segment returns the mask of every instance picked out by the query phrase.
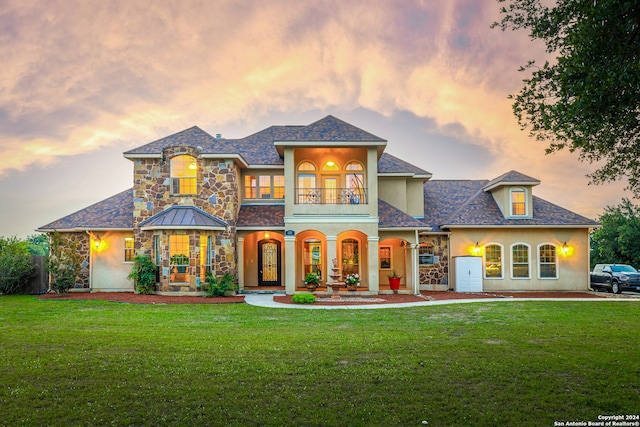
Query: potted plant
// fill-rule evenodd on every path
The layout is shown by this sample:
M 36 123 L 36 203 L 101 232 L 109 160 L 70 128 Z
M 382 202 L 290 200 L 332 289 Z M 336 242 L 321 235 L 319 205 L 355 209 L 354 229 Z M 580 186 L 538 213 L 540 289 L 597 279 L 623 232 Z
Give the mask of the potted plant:
M 359 274 L 355 273 L 351 273 L 353 274 L 347 274 L 345 277 L 345 282 L 347 286 L 347 290 L 350 291 L 356 291 L 358 286 L 360 282 L 360 278 Z
M 398 276 L 395 270 L 393 270 L 392 275 L 391 273 L 388 277 L 389 279 L 389 283 L 391 290 L 395 291 L 399 290 L 400 286 L 400 283 L 402 276 Z
M 171 257 L 171 265 L 177 268 L 177 272 L 180 273 L 185 273 L 188 265 L 189 259 L 186 255 L 182 254 L 176 254 L 172 256 Z
M 317 273 L 309 272 L 311 273 L 307 273 L 304 279 L 304 283 L 309 291 L 313 292 L 318 286 L 320 281 L 320 277 Z

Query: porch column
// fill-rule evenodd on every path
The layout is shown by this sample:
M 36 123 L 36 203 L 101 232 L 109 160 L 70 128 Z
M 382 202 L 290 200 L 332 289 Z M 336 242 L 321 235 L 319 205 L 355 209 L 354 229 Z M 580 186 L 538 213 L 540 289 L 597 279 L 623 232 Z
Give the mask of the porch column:
M 379 254 L 378 250 L 379 242 L 379 236 L 368 236 L 368 244 L 367 242 L 368 250 L 368 269 L 369 291 L 373 293 L 379 293 L 379 276 L 378 272 L 379 260 Z
M 327 259 L 325 263 L 326 266 L 323 278 L 325 282 L 329 281 L 329 274 L 332 273 L 331 269 L 333 266 L 333 259 L 337 259 L 337 236 L 331 236 L 327 235 L 326 237 Z M 342 265 L 339 262 L 338 265 Z
M 420 280 L 419 276 L 418 251 L 420 245 L 419 244 L 412 244 L 411 247 L 412 272 L 413 280 L 413 291 L 414 295 L 420 295 Z
M 285 235 L 284 239 L 285 243 L 285 248 L 284 252 L 285 260 L 285 269 L 284 273 L 285 289 L 287 295 L 291 295 L 295 293 L 296 283 L 296 257 L 297 257 L 295 244 L 296 242 L 296 237 Z
M 243 247 L 244 241 L 244 237 L 238 237 L 237 260 L 238 258 L 238 281 L 239 291 L 244 291 L 244 245 Z

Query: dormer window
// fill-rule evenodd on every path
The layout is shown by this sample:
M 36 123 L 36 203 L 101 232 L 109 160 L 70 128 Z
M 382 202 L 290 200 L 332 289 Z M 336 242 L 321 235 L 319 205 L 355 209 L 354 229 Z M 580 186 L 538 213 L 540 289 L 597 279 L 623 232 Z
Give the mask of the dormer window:
M 526 192 L 524 188 L 520 187 L 516 187 L 511 189 L 511 216 L 527 216 L 526 201 Z
M 171 172 L 172 194 L 177 195 L 187 195 L 196 194 L 196 187 L 197 165 L 196 158 L 189 155 L 179 155 L 171 159 Z

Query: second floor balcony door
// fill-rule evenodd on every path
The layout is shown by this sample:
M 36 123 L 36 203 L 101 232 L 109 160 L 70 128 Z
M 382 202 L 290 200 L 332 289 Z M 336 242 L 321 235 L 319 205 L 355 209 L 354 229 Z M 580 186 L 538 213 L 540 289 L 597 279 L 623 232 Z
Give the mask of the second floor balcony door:
M 324 176 L 323 179 L 323 204 L 336 204 L 338 196 L 338 176 Z

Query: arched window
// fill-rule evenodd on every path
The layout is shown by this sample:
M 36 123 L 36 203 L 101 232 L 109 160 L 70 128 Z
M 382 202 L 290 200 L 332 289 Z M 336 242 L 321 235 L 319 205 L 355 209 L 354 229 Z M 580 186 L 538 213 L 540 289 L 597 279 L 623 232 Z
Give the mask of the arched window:
M 527 216 L 526 201 L 526 192 L 524 188 L 520 187 L 516 187 L 511 190 L 511 216 Z
M 316 187 L 316 176 L 315 172 L 316 168 L 314 164 L 308 161 L 304 161 L 299 164 L 298 169 L 298 174 L 297 195 L 298 203 L 309 204 L 313 204 L 320 203 L 320 194 Z
M 544 279 L 553 279 L 557 278 L 557 255 L 556 246 L 548 243 L 539 245 L 538 250 L 539 270 L 539 278 Z
M 530 260 L 529 253 L 529 246 L 522 243 L 512 245 L 511 250 L 511 256 L 512 278 L 530 278 L 530 271 L 529 264 Z
M 485 258 L 485 278 L 494 278 L 499 279 L 503 278 L 503 259 L 502 246 L 498 244 L 489 244 L 485 246 L 484 256 Z
M 195 157 L 188 155 L 179 155 L 172 158 L 170 163 L 171 167 L 172 194 L 179 195 L 196 194 L 197 161 Z
M 340 169 L 337 163 L 333 161 L 328 161 L 322 166 L 322 170 L 325 171 L 339 171 Z

